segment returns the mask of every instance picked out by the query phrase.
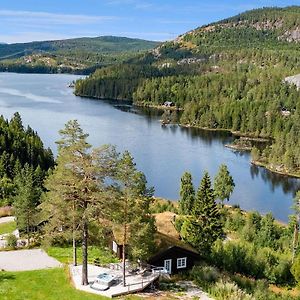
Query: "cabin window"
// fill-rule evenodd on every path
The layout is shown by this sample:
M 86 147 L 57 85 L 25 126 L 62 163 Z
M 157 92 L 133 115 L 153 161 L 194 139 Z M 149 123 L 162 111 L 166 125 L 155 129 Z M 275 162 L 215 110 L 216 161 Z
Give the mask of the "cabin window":
M 187 264 L 187 259 L 186 257 L 184 258 L 178 258 L 177 261 L 177 267 L 178 269 L 182 268 L 186 268 Z

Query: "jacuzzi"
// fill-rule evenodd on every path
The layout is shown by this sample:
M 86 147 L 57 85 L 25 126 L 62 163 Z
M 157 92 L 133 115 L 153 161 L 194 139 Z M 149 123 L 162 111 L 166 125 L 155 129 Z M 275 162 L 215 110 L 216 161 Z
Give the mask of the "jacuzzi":
M 102 291 L 106 290 L 110 288 L 110 286 L 114 284 L 117 278 L 116 276 L 111 274 L 105 273 L 101 273 L 96 277 L 95 281 L 91 284 L 91 288 Z

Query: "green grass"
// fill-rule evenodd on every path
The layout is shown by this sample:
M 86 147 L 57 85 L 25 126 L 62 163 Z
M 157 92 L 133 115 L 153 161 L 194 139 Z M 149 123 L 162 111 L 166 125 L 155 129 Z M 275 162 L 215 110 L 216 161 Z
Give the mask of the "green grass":
M 89 249 L 88 254 L 88 259 L 89 263 L 93 263 L 96 258 L 99 258 L 100 264 L 104 266 L 109 264 L 110 263 L 115 263 L 120 261 L 114 256 L 110 250 L 101 248 L 99 247 L 91 246 L 87 249 Z M 72 263 L 72 247 L 50 247 L 45 251 L 47 252 L 49 256 L 51 256 L 55 258 L 62 263 Z M 78 263 L 81 263 L 82 259 L 82 252 L 81 247 L 78 247 L 77 252 L 78 259 Z
M 12 233 L 15 229 L 16 231 L 16 222 L 12 221 L 13 222 L 1 223 L 0 226 L 0 236 L 1 234 Z
M 68 279 L 67 272 L 63 269 L 52 269 L 48 270 L 44 270 L 21 272 L 0 272 L 0 299 L 3 300 L 68 300 L 84 300 L 99 300 L 108 299 L 108 298 L 97 295 L 90 294 L 76 290 L 71 284 Z

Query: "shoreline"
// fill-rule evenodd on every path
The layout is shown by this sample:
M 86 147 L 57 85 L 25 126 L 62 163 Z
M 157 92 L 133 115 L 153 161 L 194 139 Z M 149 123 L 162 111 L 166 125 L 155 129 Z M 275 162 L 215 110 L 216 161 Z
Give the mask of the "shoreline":
M 273 140 L 272 138 L 268 137 L 258 137 L 251 133 L 243 133 L 239 131 L 234 131 L 230 129 L 222 128 L 216 128 L 202 127 L 194 125 L 180 123 L 176 123 L 176 125 L 186 128 L 194 128 L 203 130 L 208 131 L 222 132 L 226 132 L 230 134 L 235 137 L 239 137 L 245 140 L 253 141 L 258 142 L 269 142 Z M 95 97 L 87 95 L 79 95 L 74 93 L 75 96 L 84 98 L 97 100 L 118 101 L 123 101 L 129 103 L 133 106 L 138 107 L 150 108 L 151 109 L 158 110 L 183 111 L 183 108 L 171 107 L 165 107 L 161 105 L 146 105 L 142 103 L 135 103 L 131 100 L 125 99 L 117 99 L 103 98 Z M 279 175 L 300 179 L 300 174 L 287 172 L 274 169 L 266 164 L 261 162 L 252 160 L 251 164 L 264 168 L 271 172 L 275 173 Z M 237 146 L 230 144 L 224 146 L 235 151 L 251 151 L 250 147 L 245 147 Z M 57 75 L 57 73 L 30 73 L 10 72 L 4 71 L 0 73 L 32 74 L 50 74 Z M 58 73 L 64 75 L 81 75 L 72 73 Z
M 224 206 L 226 209 L 234 211 L 234 210 L 239 209 L 242 213 L 247 214 L 252 213 L 250 212 L 255 212 L 255 210 L 247 210 L 240 207 L 239 204 L 232 204 L 224 203 Z M 153 199 L 154 199 L 154 203 L 159 203 L 168 204 L 169 201 L 171 201 L 173 205 L 177 208 L 179 207 L 179 199 L 175 200 L 172 200 L 164 198 L 158 196 L 154 196 Z M 288 223 L 279 219 L 275 218 L 276 217 L 272 214 L 274 218 L 277 223 L 283 226 L 288 226 Z M 258 211 L 257 211 L 261 217 L 265 216 L 268 213 L 262 213 Z M 238 205 L 238 207 L 235 206 Z
M 195 128 L 208 131 L 222 132 L 226 132 L 232 134 L 233 136 L 242 138 L 245 140 L 253 141 L 258 142 L 269 142 L 273 140 L 273 138 L 269 137 L 260 137 L 256 136 L 252 133 L 243 133 L 239 131 L 234 131 L 230 129 L 222 128 L 214 128 L 204 127 L 193 125 L 188 124 L 178 123 L 179 126 L 187 128 Z
M 158 105 L 147 105 L 143 103 L 134 103 L 134 101 L 132 105 L 137 107 L 146 108 L 154 109 L 162 111 L 161 110 L 179 111 L 183 111 L 183 108 L 179 108 L 175 106 L 172 106 L 168 107 L 170 106 Z
M 300 179 L 300 174 L 296 173 L 290 173 L 285 171 L 279 170 L 277 170 L 273 168 L 267 164 L 264 163 L 256 160 L 251 160 L 251 164 L 256 166 L 265 168 L 266 169 L 271 172 L 282 176 L 289 177 L 297 179 Z
M 228 144 L 224 145 L 225 147 L 235 151 L 245 151 L 250 152 L 252 149 L 252 147 L 243 146 L 231 144 Z
M 188 124 L 178 123 L 173 124 L 181 127 L 188 128 L 192 128 L 215 132 L 226 132 L 234 137 L 238 137 L 245 140 L 265 143 L 270 142 L 274 139 L 270 137 L 258 137 L 251 133 L 243 133 L 239 131 L 234 131 L 229 129 L 221 128 L 216 128 L 202 127 Z M 98 100 L 123 101 L 131 102 L 132 106 L 148 108 L 158 110 L 163 110 L 170 109 L 168 110 L 179 111 L 175 106 L 175 108 L 171 107 L 167 107 L 150 105 L 146 106 L 141 103 L 135 103 L 132 101 L 124 99 L 112 99 L 93 97 L 76 95 L 76 96 L 85 98 L 98 99 Z M 276 170 L 268 165 L 258 161 L 251 160 L 250 163 L 257 166 L 262 167 L 271 172 L 279 175 L 293 178 L 300 179 L 300 174 L 287 172 Z M 237 146 L 230 144 L 226 144 L 228 145 L 223 145 L 227 148 L 236 151 L 244 151 L 248 152 L 253 149 L 249 147 L 242 147 L 238 145 Z

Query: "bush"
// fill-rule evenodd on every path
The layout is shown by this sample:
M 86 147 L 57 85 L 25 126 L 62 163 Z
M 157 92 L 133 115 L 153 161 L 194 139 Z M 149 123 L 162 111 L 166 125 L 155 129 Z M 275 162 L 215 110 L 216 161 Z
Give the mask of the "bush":
M 270 248 L 259 248 L 252 244 L 245 242 L 228 241 L 225 243 L 218 241 L 213 246 L 210 256 L 210 262 L 220 268 L 232 273 L 239 273 L 259 279 L 266 279 L 272 283 L 279 284 L 292 283 L 292 275 L 290 271 L 290 260 L 288 255 L 280 254 Z
M 291 268 L 291 271 L 295 279 L 299 286 L 300 286 L 300 256 L 297 256 Z
M 245 218 L 243 214 L 240 209 L 236 209 L 232 212 L 233 213 L 228 215 L 225 225 L 225 228 L 230 231 L 237 231 L 242 228 L 245 224 Z
M 229 282 L 219 281 L 212 287 L 210 292 L 212 296 L 213 296 L 217 299 L 224 300 L 254 300 L 254 298 L 250 295 L 246 293 L 242 290 L 234 283 Z
M 180 217 L 176 217 L 174 225 L 176 230 L 180 233 L 181 231 L 182 226 L 184 222 L 185 218 L 178 216 Z
M 199 284 L 203 283 L 207 284 L 208 283 L 213 283 L 217 281 L 221 276 L 220 273 L 217 268 L 210 266 L 194 266 L 190 273 L 191 278 L 197 283 Z
M 8 235 L 7 235 L 6 239 L 7 243 L 7 247 L 11 249 L 16 249 L 17 247 L 17 239 L 15 235 L 14 234 L 10 234 Z

